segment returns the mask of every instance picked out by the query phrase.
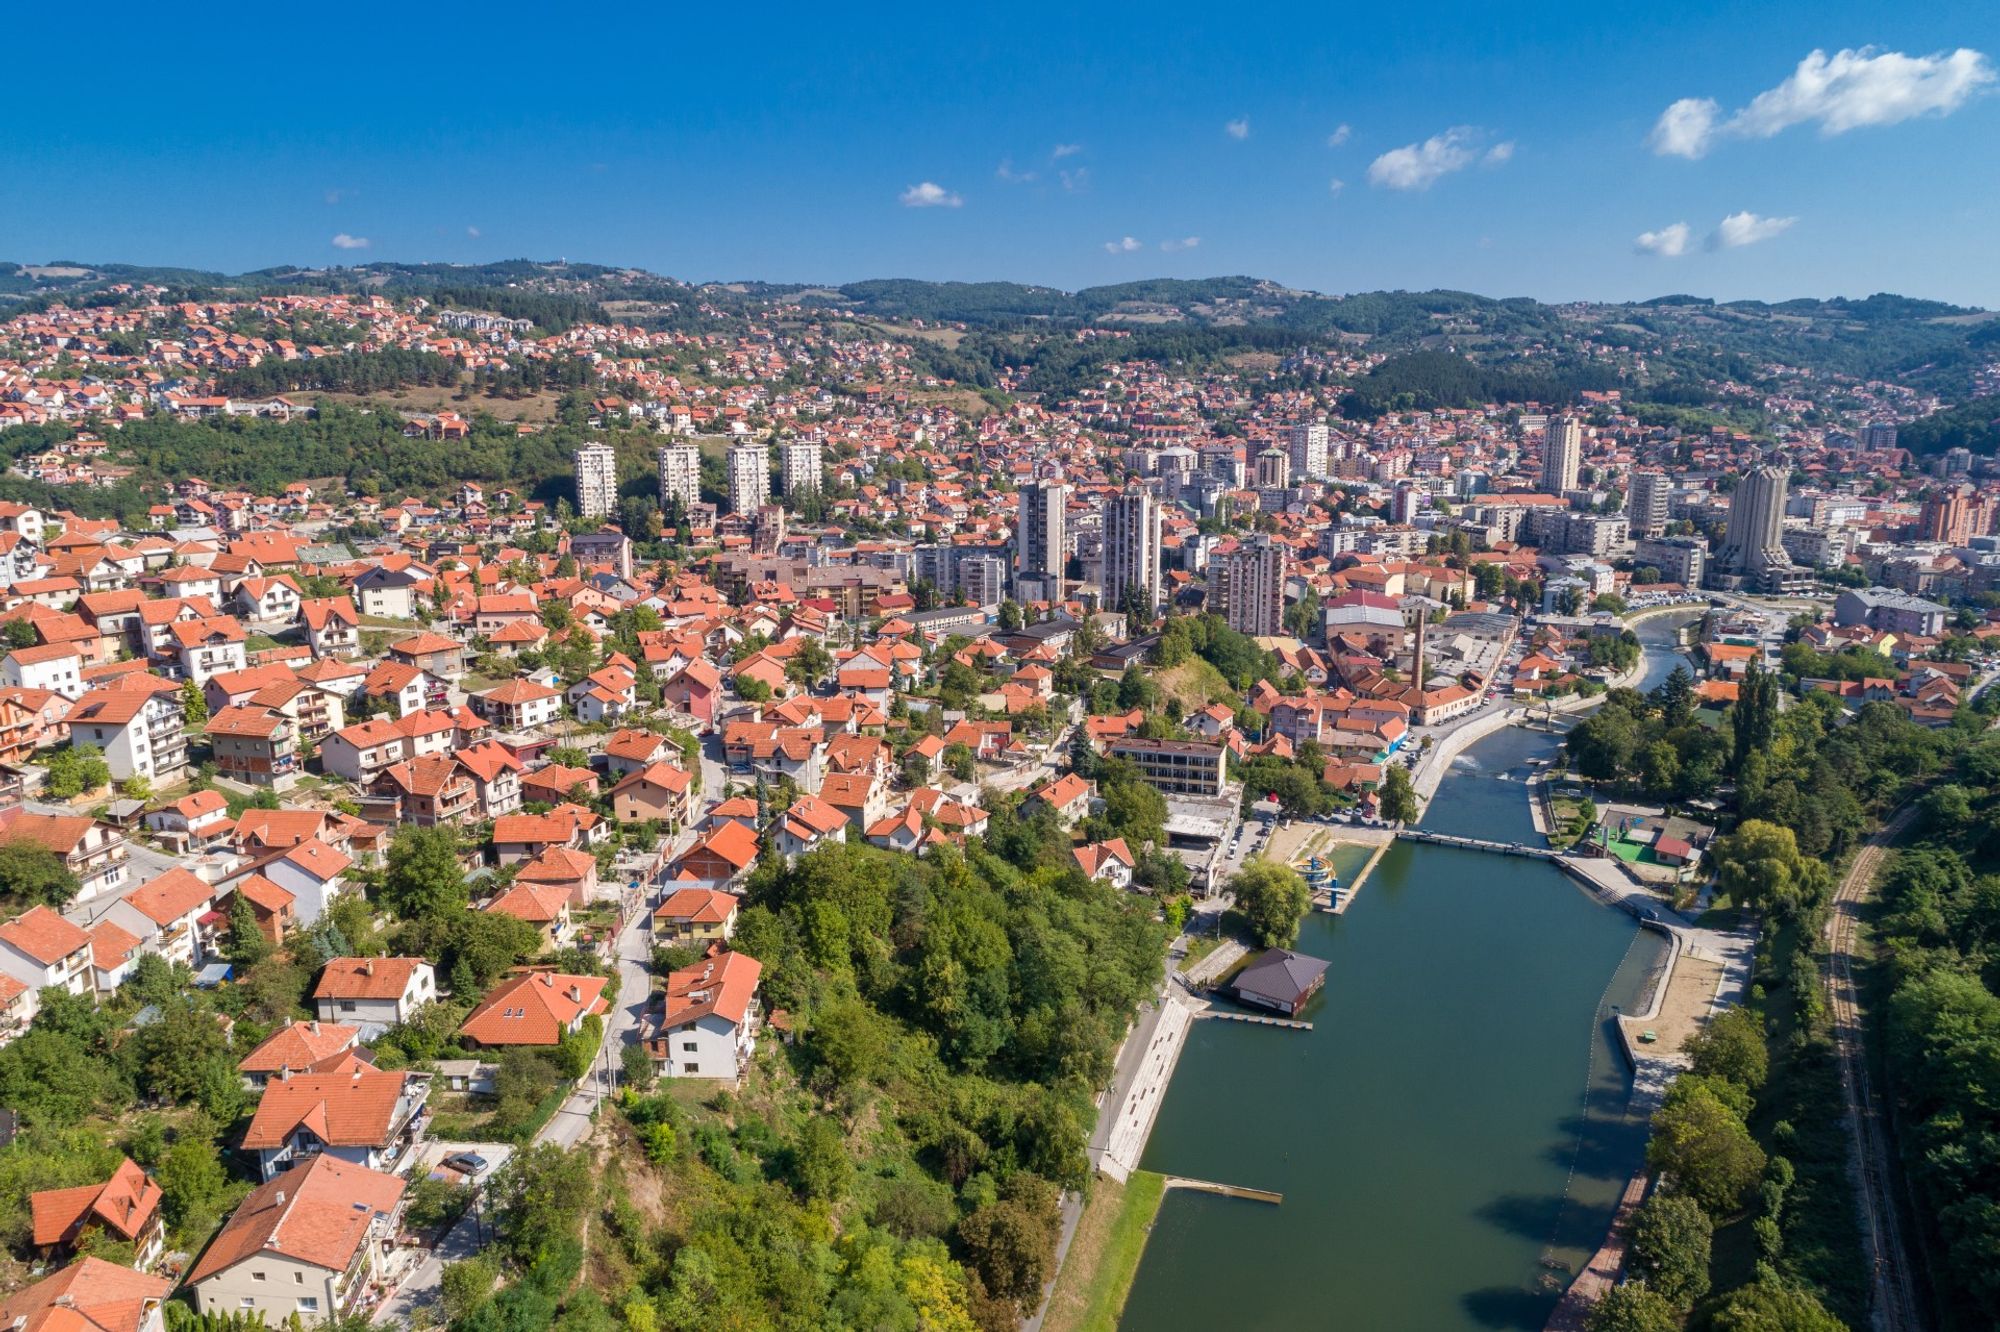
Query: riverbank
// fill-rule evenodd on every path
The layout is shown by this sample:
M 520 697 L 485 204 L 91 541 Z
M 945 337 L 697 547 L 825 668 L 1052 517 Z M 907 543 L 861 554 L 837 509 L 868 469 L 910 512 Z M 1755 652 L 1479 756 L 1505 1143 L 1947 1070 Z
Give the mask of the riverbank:
M 1102 1176 L 1094 1179 L 1066 1260 L 1042 1317 L 1041 1332 L 1113 1332 L 1125 1305 L 1166 1190 L 1166 1177 L 1155 1172 L 1137 1171 L 1124 1183 Z

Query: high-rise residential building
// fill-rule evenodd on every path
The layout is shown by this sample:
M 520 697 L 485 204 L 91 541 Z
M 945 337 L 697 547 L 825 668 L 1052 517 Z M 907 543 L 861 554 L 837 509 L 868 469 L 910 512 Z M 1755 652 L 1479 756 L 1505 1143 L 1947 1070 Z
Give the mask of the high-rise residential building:
M 1791 562 L 1783 548 L 1781 536 L 1788 476 L 1782 469 L 1767 464 L 1755 467 L 1746 473 L 1732 495 L 1725 539 L 1709 567 L 1718 576 L 1746 579 L 1760 585 L 1791 568 Z
M 978 606 L 994 606 L 1006 599 L 1006 565 L 999 557 L 988 554 L 967 555 L 959 561 L 957 570 L 958 592 L 965 599 Z
M 744 443 L 731 446 L 727 455 L 727 473 L 731 513 L 750 515 L 770 501 L 770 480 L 768 451 L 763 443 Z
M 1152 494 L 1135 486 L 1116 495 L 1105 505 L 1101 587 L 1107 609 L 1123 611 L 1137 610 L 1148 614 L 1158 605 L 1161 587 L 1161 545 L 1162 513 Z M 1139 601 L 1136 607 L 1126 604 L 1135 595 Z
M 700 486 L 700 455 L 698 447 L 691 443 L 677 443 L 662 447 L 658 452 L 660 505 L 663 513 L 670 513 L 677 502 L 684 512 L 690 510 L 699 502 Z
M 1068 486 L 1059 479 L 1046 479 L 1022 485 L 1019 490 L 1016 535 L 1017 570 L 1021 575 L 1062 578 L 1067 561 L 1066 529 Z
M 1657 536 L 1664 530 L 1669 520 L 1672 479 L 1662 470 L 1635 470 L 1630 474 L 1627 502 L 1627 516 L 1630 532 L 1635 538 Z
M 1922 540 L 1962 545 L 1973 535 L 1983 535 L 1985 513 L 1971 487 L 1962 483 L 1930 495 L 1924 502 L 1919 523 L 1919 532 Z
M 1420 484 L 1410 481 L 1404 481 L 1397 484 L 1391 495 L 1390 520 L 1398 524 L 1413 524 L 1420 513 L 1429 507 L 1429 494 Z
M 1287 548 L 1261 533 L 1239 545 L 1234 551 L 1213 557 L 1208 567 L 1209 593 L 1207 611 L 1223 616 L 1231 628 L 1250 636 L 1273 635 L 1283 632 Z
M 1259 452 L 1256 456 L 1255 485 L 1260 490 L 1282 490 L 1289 485 L 1291 470 L 1290 456 L 1283 450 L 1273 447 Z
M 1542 461 L 1542 489 L 1549 494 L 1562 495 L 1576 488 L 1581 461 L 1581 426 L 1575 417 L 1563 415 L 1549 418 L 1545 428 Z
M 574 451 L 576 504 L 579 515 L 587 517 L 607 517 L 616 510 L 618 501 L 617 456 L 613 447 L 603 443 L 589 443 Z
M 1323 421 L 1287 426 L 1284 432 L 1284 440 L 1289 456 L 1292 475 L 1304 479 L 1325 477 L 1329 475 L 1329 429 Z
M 1659 570 L 1661 581 L 1693 588 L 1702 583 L 1707 564 L 1708 550 L 1705 542 L 1700 536 L 1643 538 L 1634 545 L 1633 562 L 1636 569 L 1650 567 Z
M 823 489 L 823 472 L 822 449 L 820 443 L 805 441 L 789 441 L 780 446 L 781 475 L 785 496 L 795 496 L 809 490 L 818 491 Z
M 1861 438 L 1862 448 L 1871 451 L 1893 449 L 1897 447 L 1898 427 L 1892 423 L 1871 423 L 1863 428 Z
M 1232 443 L 1216 443 L 1203 446 L 1200 452 L 1204 471 L 1226 481 L 1230 488 L 1241 488 L 1246 480 L 1246 468 L 1238 446 Z

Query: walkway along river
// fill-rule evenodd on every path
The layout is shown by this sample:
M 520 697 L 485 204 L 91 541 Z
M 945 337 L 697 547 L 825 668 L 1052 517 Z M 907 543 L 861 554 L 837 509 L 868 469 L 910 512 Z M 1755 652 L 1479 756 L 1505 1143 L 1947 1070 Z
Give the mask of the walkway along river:
M 1195 1023 L 1142 1162 L 1147 1169 L 1282 1192 L 1279 1208 L 1178 1190 L 1164 1200 L 1121 1324 L 1129 1332 L 1211 1326 L 1244 1329 L 1541 1329 L 1569 1277 L 1601 1241 L 1620 1192 L 1643 1153 L 1645 1123 L 1626 1109 L 1632 1079 L 1615 1045 L 1615 1011 L 1642 1003 L 1667 945 L 1623 914 L 1598 904 L 1549 863 L 1407 842 L 1390 848 L 1348 914 L 1307 916 L 1298 948 L 1331 961 L 1324 992 L 1302 1014 L 1313 1031 L 1270 1030 L 1233 1023 Z M 1440 832 L 1535 843 L 1523 780 L 1558 740 L 1515 728 L 1478 743 L 1454 765 L 1423 824 Z M 1663 624 L 1648 638 L 1648 687 L 1672 668 L 1671 630 Z

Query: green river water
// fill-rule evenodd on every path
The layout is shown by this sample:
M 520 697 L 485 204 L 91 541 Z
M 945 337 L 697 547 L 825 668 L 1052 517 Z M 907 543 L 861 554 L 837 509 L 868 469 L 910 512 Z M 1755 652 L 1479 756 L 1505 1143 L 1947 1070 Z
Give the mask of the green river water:
M 1282 1191 L 1281 1207 L 1175 1190 L 1162 1205 L 1123 1318 L 1124 1332 L 1164 1329 L 1541 1329 L 1568 1277 L 1602 1240 L 1618 1194 L 1643 1155 L 1644 1123 L 1626 1111 L 1631 1078 L 1612 1041 L 1612 1016 L 1648 994 L 1665 942 L 1590 897 L 1545 862 L 1403 843 L 1389 849 L 1345 916 L 1309 915 L 1297 948 L 1331 962 L 1324 991 L 1301 1016 L 1316 1024 L 1310 1033 L 1215 1022 L 1195 1023 L 1142 1163 L 1149 1170 Z M 1555 745 L 1549 735 L 1510 729 L 1477 744 L 1455 765 L 1423 821 L 1426 828 L 1535 843 L 1522 779 Z M 1641 629 L 1652 655 L 1645 686 L 1672 669 L 1666 625 Z

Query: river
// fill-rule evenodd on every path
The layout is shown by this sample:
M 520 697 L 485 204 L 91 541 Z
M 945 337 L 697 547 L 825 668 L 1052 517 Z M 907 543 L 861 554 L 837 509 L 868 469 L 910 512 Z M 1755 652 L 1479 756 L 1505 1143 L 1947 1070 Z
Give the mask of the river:
M 1147 1169 L 1284 1192 L 1278 1207 L 1189 1192 L 1167 1194 L 1120 1326 L 1128 1332 L 1198 1328 L 1540 1329 L 1567 1279 L 1602 1239 L 1618 1193 L 1643 1154 L 1644 1122 L 1625 1112 L 1631 1078 L 1613 1043 L 1612 1016 L 1648 992 L 1665 943 L 1593 900 L 1547 863 L 1402 843 L 1389 849 L 1345 916 L 1309 915 L 1297 948 L 1330 961 L 1325 988 L 1302 1016 L 1316 1024 L 1310 1033 L 1211 1022 L 1195 1024 L 1142 1163 Z M 1477 743 L 1454 765 L 1424 821 L 1430 829 L 1535 841 L 1522 780 L 1556 737 L 1514 728 Z M 1641 622 L 1649 656 L 1642 687 L 1649 688 L 1673 669 L 1672 619 Z

